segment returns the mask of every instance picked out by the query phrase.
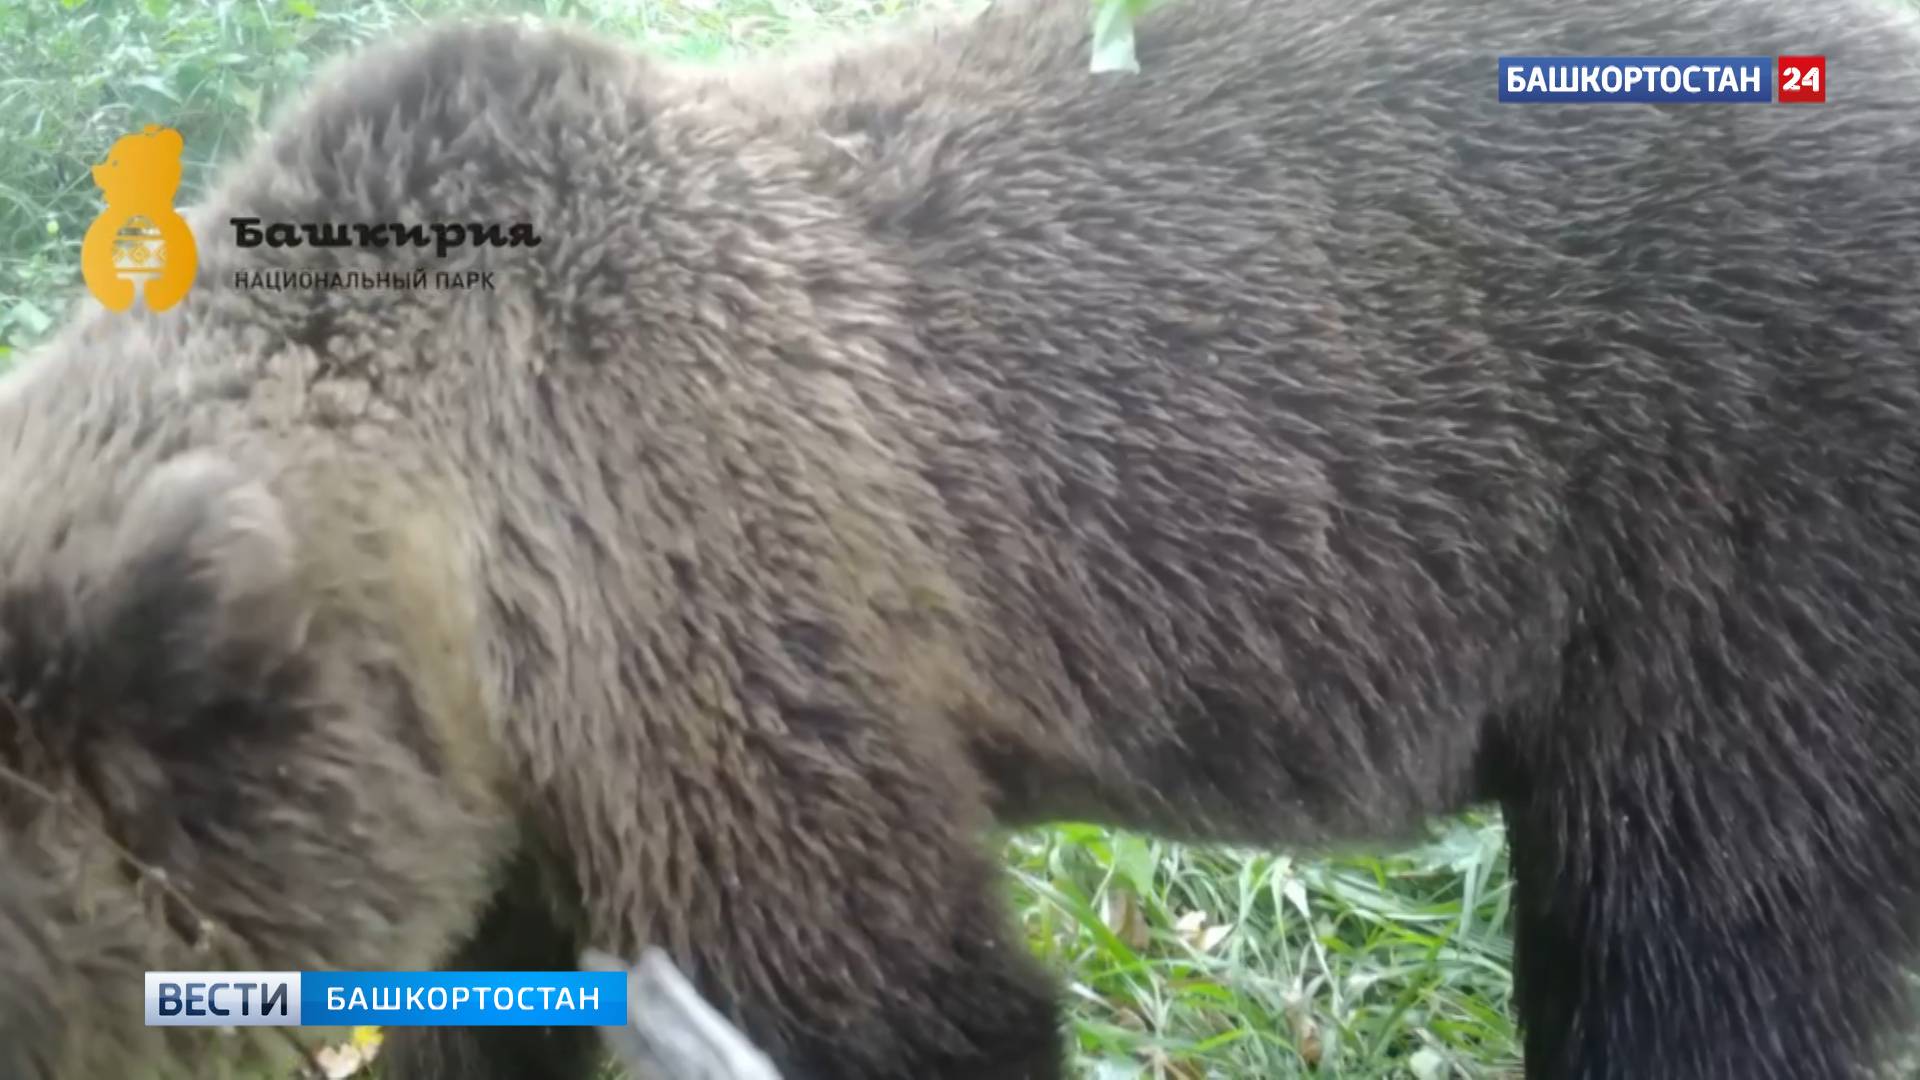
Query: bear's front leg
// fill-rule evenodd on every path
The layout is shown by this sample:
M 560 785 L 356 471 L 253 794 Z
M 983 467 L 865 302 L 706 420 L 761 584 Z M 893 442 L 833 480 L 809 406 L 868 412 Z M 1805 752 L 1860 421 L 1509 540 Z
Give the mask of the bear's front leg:
M 576 873 L 588 931 L 585 945 L 635 956 L 646 944 L 665 948 L 707 999 L 773 1060 L 786 1080 L 1056 1080 L 1062 1071 L 1055 983 L 1042 972 L 1006 913 L 1000 871 L 983 844 L 988 819 L 975 789 L 952 755 L 913 742 L 898 731 L 795 715 L 781 728 L 718 736 L 691 723 L 675 727 L 704 746 L 653 745 L 637 759 L 645 782 L 627 799 L 621 785 L 555 785 L 552 809 Z

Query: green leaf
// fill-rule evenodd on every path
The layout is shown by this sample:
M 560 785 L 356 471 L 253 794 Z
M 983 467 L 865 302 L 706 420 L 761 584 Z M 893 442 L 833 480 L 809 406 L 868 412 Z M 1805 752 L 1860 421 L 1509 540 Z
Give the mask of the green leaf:
M 1091 71 L 1096 74 L 1107 73 L 1138 73 L 1140 69 L 1136 58 L 1133 25 L 1136 12 L 1145 6 L 1139 0 L 1096 0 L 1097 5 L 1094 17 Z
M 1136 73 L 1140 70 L 1136 53 L 1134 23 L 1146 12 L 1159 4 L 1160 0 L 1094 0 L 1093 40 L 1091 70 L 1095 73 Z
M 1113 849 L 1115 867 L 1132 886 L 1137 894 L 1143 897 L 1152 895 L 1156 862 L 1150 843 L 1142 836 L 1130 833 L 1121 833 L 1114 836 Z
M 257 122 L 261 118 L 262 88 L 244 83 L 236 82 L 228 88 L 228 99 L 251 120 Z
M 287 7 L 296 14 L 308 19 L 318 18 L 318 13 L 314 6 L 305 0 L 288 0 Z
M 165 98 L 171 102 L 179 103 L 180 99 L 176 92 L 166 84 L 165 80 L 159 77 L 150 75 L 130 77 L 124 81 L 129 85 L 137 86 L 148 90 Z
M 7 312 L 5 322 L 25 328 L 29 336 L 37 336 L 45 332 L 53 323 L 52 317 L 31 301 L 23 299 Z

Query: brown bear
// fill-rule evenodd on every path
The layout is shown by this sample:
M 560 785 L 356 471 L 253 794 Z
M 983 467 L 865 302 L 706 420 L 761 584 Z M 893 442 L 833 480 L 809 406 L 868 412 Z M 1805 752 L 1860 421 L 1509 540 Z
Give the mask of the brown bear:
M 1869 1063 L 1901 1001 L 1920 899 L 1920 40 L 1912 14 L 1870 1 L 1183 0 L 1142 19 L 1138 75 L 1092 76 L 1085 0 L 1010 0 L 978 16 L 750 69 L 685 71 L 570 32 L 501 24 L 441 28 L 340 67 L 193 213 L 201 274 L 173 311 L 87 314 L 0 387 L 0 1075 L 31 1080 L 208 1074 L 242 1039 L 138 1024 L 142 969 L 572 968 L 582 949 L 661 949 L 794 1080 L 1054 1078 L 1062 1069 L 1055 990 L 1007 921 L 985 830 L 1072 815 L 1187 838 L 1302 847 L 1394 835 L 1479 800 L 1505 806 L 1517 875 L 1518 1001 L 1530 1078 L 1843 1078 Z M 1498 54 L 1825 53 L 1835 76 L 1826 105 L 1501 105 Z M 404 1080 L 590 1076 L 591 1030 L 396 1030 L 387 1074 Z

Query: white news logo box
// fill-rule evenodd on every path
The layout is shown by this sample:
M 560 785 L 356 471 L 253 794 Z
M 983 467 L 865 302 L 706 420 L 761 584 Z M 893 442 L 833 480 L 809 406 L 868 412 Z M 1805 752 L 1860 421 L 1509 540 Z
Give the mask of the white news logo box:
M 145 977 L 145 1024 L 151 1026 L 235 1027 L 246 1026 L 297 1026 L 301 1024 L 300 976 L 299 972 L 146 972 Z

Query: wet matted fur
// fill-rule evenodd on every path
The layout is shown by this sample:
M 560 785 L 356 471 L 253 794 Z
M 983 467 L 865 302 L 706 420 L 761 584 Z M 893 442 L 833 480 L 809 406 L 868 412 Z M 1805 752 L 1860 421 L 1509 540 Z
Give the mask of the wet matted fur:
M 89 313 L 0 387 L 0 1045 L 7 1078 L 124 1078 L 148 1064 L 200 1076 L 239 1040 L 136 1023 L 144 968 L 571 967 L 582 948 L 661 946 L 797 1080 L 1052 1078 L 1060 1072 L 1055 992 L 1006 919 L 984 829 L 1073 815 L 1190 838 L 1290 846 L 1395 835 L 1478 799 L 1506 807 L 1517 873 L 1518 993 L 1532 1078 L 1837 1078 L 1852 1075 L 1900 1004 L 1920 879 L 1920 34 L 1895 5 L 1791 0 L 1297 0 L 1186 0 L 1143 21 L 1138 77 L 1089 76 L 1085 0 L 1057 0 L 742 72 L 681 71 L 571 33 L 500 24 L 439 29 L 341 66 L 192 215 L 202 263 L 193 293 L 164 315 Z M 1825 52 L 1835 77 L 1826 107 L 1499 106 L 1495 55 Z M 590 1032 L 394 1031 L 389 1074 L 404 1080 L 587 1076 Z M 236 247 L 230 217 L 289 223 L 531 223 L 537 248 Z M 240 287 L 242 272 L 492 270 L 494 290 Z

